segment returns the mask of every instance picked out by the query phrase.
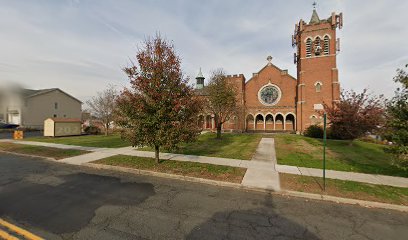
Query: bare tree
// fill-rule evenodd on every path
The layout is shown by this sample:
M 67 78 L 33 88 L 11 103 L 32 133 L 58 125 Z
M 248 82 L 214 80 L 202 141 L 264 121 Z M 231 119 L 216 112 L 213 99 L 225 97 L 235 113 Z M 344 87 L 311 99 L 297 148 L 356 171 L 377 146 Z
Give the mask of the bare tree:
M 113 119 L 113 115 L 116 105 L 116 100 L 118 96 L 118 92 L 113 85 L 108 85 L 107 89 L 106 89 L 101 92 L 97 92 L 96 96 L 92 97 L 92 99 L 87 101 L 87 103 L 90 109 L 91 114 L 101 121 L 104 125 L 105 135 L 108 135 L 110 126 Z

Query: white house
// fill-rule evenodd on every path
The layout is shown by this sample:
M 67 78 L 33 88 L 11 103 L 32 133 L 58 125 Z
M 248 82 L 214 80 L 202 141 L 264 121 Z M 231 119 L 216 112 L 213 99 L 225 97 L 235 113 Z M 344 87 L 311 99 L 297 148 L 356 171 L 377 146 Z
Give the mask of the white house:
M 48 118 L 81 118 L 81 110 L 82 102 L 74 97 L 65 92 L 60 89 L 56 88 L 36 90 L 17 88 L 12 88 L 8 89 L 0 89 L 0 122 L 17 124 L 21 126 L 41 129 L 43 128 L 44 120 Z

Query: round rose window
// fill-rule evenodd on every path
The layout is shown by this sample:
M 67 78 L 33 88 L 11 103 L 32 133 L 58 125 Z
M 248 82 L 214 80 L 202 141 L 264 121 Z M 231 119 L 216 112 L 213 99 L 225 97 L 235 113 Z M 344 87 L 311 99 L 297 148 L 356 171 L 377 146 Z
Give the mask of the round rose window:
M 258 94 L 258 97 L 261 103 L 265 105 L 274 105 L 279 101 L 281 96 L 281 92 L 279 88 L 275 85 L 267 85 L 260 89 L 260 90 Z

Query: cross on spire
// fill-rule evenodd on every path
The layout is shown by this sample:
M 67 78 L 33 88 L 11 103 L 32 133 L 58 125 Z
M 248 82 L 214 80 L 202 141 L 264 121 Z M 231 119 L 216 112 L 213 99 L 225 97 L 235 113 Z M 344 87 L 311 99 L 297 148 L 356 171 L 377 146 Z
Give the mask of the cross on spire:
M 271 65 L 272 57 L 273 56 L 269 56 L 267 57 L 268 65 Z
M 313 5 L 313 9 L 316 9 L 316 6 L 317 4 L 315 0 L 312 5 Z

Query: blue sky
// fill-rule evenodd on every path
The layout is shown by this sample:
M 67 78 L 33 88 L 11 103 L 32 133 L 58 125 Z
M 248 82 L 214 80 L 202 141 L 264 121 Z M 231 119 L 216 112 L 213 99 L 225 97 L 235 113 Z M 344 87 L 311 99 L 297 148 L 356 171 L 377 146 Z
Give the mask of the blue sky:
M 0 81 L 19 83 L 31 89 L 58 87 L 85 101 L 111 83 L 121 88 L 129 83 L 121 68 L 127 65 L 130 59 L 134 59 L 137 48 L 145 37 L 154 35 L 157 31 L 173 42 L 182 60 L 183 71 L 193 79 L 201 66 L 205 76 L 209 76 L 210 71 L 221 67 L 229 74 L 243 73 L 248 80 L 253 72 L 258 72 L 267 62 L 265 58 L 269 55 L 273 56 L 273 63 L 283 69 L 288 69 L 291 75 L 296 76 L 291 39 L 295 23 L 301 18 L 309 22 L 312 11 L 312 1 L 298 0 L 279 1 L 263 0 L 255 1 L 221 0 L 217 1 L 169 0 L 158 1 L 92 0 L 40 0 L 36 1 L 0 0 Z M 396 86 L 392 81 L 396 68 L 401 67 L 408 62 L 408 28 L 406 24 L 406 11 L 408 7 L 408 1 L 358 1 L 327 0 L 318 2 L 317 10 L 320 18 L 328 18 L 332 11 L 344 13 L 344 28 L 338 32 L 341 42 L 341 51 L 338 57 L 339 76 L 342 88 L 360 90 L 367 87 L 374 93 L 392 96 Z

